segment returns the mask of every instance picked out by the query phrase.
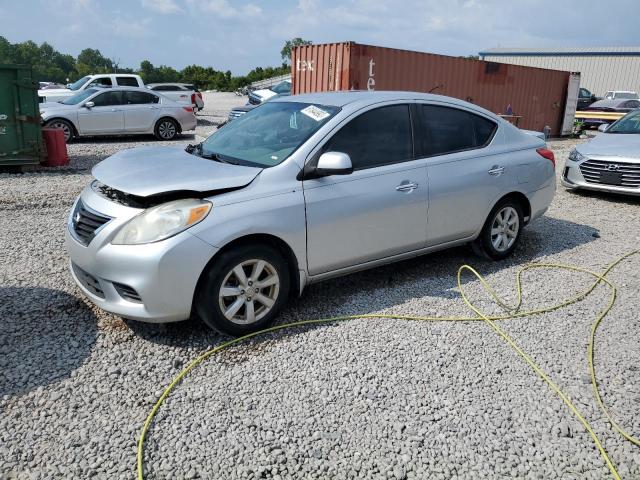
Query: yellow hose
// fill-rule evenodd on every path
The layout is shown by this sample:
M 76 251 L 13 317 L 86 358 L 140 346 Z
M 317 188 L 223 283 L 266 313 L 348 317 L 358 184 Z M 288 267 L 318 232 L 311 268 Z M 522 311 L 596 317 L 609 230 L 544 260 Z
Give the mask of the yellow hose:
M 640 440 L 626 431 L 612 418 L 601 397 L 595 372 L 594 359 L 595 336 L 601 322 L 615 304 L 617 290 L 615 285 L 605 277 L 613 268 L 626 259 L 640 252 L 635 250 L 617 258 L 601 273 L 570 265 L 547 263 L 536 263 L 526 265 L 519 270 L 516 277 L 517 302 L 511 307 L 503 301 L 480 274 L 468 265 L 460 266 L 457 275 L 457 282 L 463 302 L 478 316 L 474 317 L 429 317 L 382 314 L 353 315 L 301 321 L 278 325 L 230 340 L 204 352 L 185 367 L 171 382 L 165 389 L 146 418 L 138 441 L 137 456 L 137 466 L 138 480 L 144 480 L 143 458 L 145 437 L 156 414 L 165 400 L 176 386 L 188 373 L 212 355 L 226 348 L 257 336 L 289 328 L 357 319 L 373 318 L 400 319 L 416 321 L 484 321 L 519 355 L 562 400 L 581 423 L 592 438 L 599 452 L 613 476 L 617 480 L 621 478 L 598 436 L 588 422 L 569 398 L 561 389 L 542 369 L 496 322 L 502 320 L 526 317 L 555 311 L 585 299 L 602 282 L 610 288 L 610 299 L 607 305 L 598 315 L 591 328 L 587 356 L 592 387 L 598 406 L 615 431 L 634 444 L 640 446 Z M 553 306 L 525 311 L 519 311 L 522 304 L 522 274 L 528 270 L 537 268 L 550 269 L 561 269 L 589 274 L 595 278 L 594 283 L 583 292 Z M 471 272 L 479 281 L 494 302 L 506 311 L 508 315 L 489 316 L 485 314 L 470 301 L 462 285 L 462 276 L 465 271 Z

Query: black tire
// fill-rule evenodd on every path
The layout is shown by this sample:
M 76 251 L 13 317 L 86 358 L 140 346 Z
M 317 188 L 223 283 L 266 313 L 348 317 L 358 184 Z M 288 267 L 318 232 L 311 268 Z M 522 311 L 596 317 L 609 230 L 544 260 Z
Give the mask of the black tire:
M 72 124 L 68 121 L 61 119 L 51 119 L 44 124 L 45 128 L 59 128 L 63 130 L 65 135 L 65 142 L 68 143 L 72 141 L 75 136 L 75 130 Z
M 269 327 L 289 297 L 290 281 L 289 274 L 285 259 L 275 248 L 265 245 L 245 245 L 224 252 L 212 262 L 203 274 L 194 299 L 194 308 L 198 316 L 211 328 L 219 332 L 234 336 L 241 336 Z M 278 282 L 277 290 L 273 285 L 263 288 L 258 292 L 257 282 L 252 285 L 251 274 L 255 267 L 249 263 L 256 260 L 267 262 L 263 269 L 264 275 L 259 275 L 257 279 L 272 279 L 275 271 Z M 221 303 L 230 311 L 237 301 L 241 304 L 237 313 L 231 313 L 232 316 L 244 317 L 232 320 L 225 316 Z M 241 267 L 246 275 L 246 286 L 237 281 L 237 275 L 233 272 L 236 267 L 240 266 L 247 261 L 247 265 Z M 225 282 L 225 288 L 241 290 L 242 294 L 220 298 L 223 282 Z M 251 303 L 250 311 L 255 315 L 255 321 L 248 323 L 249 313 L 249 303 Z M 268 307 L 258 299 L 274 300 L 272 306 Z M 253 294 L 248 291 L 253 290 L 254 297 L 246 296 Z
M 178 136 L 179 132 L 179 126 L 177 122 L 172 118 L 164 117 L 157 121 L 154 129 L 154 133 L 157 139 L 164 141 L 169 141 L 174 139 Z
M 501 260 L 511 255 L 520 240 L 524 223 L 522 208 L 519 202 L 513 199 L 508 198 L 498 202 L 489 215 L 478 238 L 472 242 L 472 247 L 475 253 L 481 256 L 494 260 Z M 502 233 L 492 235 L 492 229 L 495 227 L 499 229 L 503 228 L 499 223 L 497 216 L 504 213 L 509 212 L 513 217 L 512 210 L 517 216 L 517 230 L 514 237 L 509 237 L 513 232 L 513 228 L 506 227 Z M 507 243 L 501 243 L 498 249 L 494 243 L 502 235 Z

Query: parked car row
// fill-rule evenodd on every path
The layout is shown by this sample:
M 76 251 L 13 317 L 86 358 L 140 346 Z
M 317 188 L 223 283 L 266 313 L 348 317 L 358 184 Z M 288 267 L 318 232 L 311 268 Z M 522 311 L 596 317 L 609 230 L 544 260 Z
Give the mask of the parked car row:
M 92 87 L 81 90 L 77 93 L 58 102 L 46 102 L 40 104 L 40 114 L 45 127 L 62 129 L 67 142 L 75 137 L 102 135 L 139 134 L 153 134 L 160 140 L 172 140 L 182 132 L 196 129 L 196 119 L 192 106 L 179 103 L 146 88 L 134 87 L 113 87 L 109 88 Z
M 204 101 L 201 93 L 193 84 L 175 83 L 157 83 L 145 85 L 142 79 L 139 75 L 131 74 L 98 74 L 85 76 L 73 83 L 68 84 L 67 87 L 55 88 L 55 85 L 50 85 L 42 86 L 38 92 L 40 103 L 61 101 L 72 96 L 76 93 L 89 88 L 98 87 L 106 88 L 117 87 L 138 87 L 142 88 L 146 87 L 154 91 L 160 92 L 166 97 L 177 102 L 191 105 L 195 112 L 204 109 Z
M 603 98 L 598 97 L 587 89 L 581 87 L 579 90 L 578 97 L 577 110 L 591 110 L 595 103 L 602 100 L 619 101 L 621 102 L 625 100 L 639 100 L 640 98 L 637 92 L 631 91 L 607 91 Z

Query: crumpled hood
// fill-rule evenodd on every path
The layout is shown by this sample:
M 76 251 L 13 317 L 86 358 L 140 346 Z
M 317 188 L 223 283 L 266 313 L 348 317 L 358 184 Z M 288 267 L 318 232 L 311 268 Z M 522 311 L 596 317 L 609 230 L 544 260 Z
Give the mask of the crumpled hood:
M 110 187 L 135 196 L 144 197 L 173 192 L 206 192 L 244 187 L 250 183 L 261 172 L 263 168 L 232 165 L 202 158 L 188 153 L 181 147 L 140 147 L 119 152 L 99 163 L 92 169 L 92 175 L 100 182 Z
M 577 150 L 582 154 L 588 156 L 617 156 L 631 158 L 640 158 L 640 134 L 614 134 L 601 133 L 588 142 L 577 147 Z

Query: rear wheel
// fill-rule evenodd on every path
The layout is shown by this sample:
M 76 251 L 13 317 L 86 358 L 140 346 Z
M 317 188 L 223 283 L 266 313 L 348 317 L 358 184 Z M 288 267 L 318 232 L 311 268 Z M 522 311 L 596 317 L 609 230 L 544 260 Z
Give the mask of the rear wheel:
M 268 246 L 242 246 L 224 253 L 216 259 L 205 273 L 195 298 L 195 309 L 202 320 L 210 327 L 220 332 L 236 336 L 240 336 L 268 327 L 273 321 L 288 298 L 290 281 L 285 261 L 278 251 Z
M 155 130 L 155 135 L 158 139 L 163 140 L 173 140 L 178 134 L 178 125 L 176 121 L 170 118 L 162 118 L 156 123 Z
M 520 238 L 523 225 L 523 218 L 522 207 L 517 201 L 510 199 L 505 199 L 497 204 L 489 215 L 478 238 L 472 244 L 474 251 L 479 254 L 494 260 L 500 260 L 510 255 L 515 248 Z
M 60 119 L 54 119 L 45 123 L 45 127 L 48 128 L 61 129 L 64 133 L 65 142 L 68 143 L 73 139 L 74 135 L 74 130 L 72 125 L 68 121 Z

